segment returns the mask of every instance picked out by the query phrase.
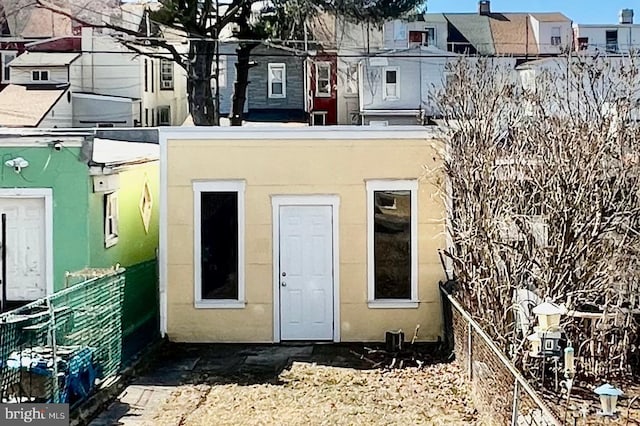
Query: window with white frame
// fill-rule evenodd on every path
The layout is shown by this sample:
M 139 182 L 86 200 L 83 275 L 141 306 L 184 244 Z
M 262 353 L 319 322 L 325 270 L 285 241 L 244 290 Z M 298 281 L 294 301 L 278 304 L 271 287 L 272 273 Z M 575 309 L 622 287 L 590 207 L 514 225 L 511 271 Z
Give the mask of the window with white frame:
M 160 64 L 160 90 L 170 90 L 174 88 L 174 84 L 173 75 L 174 65 L 172 60 L 166 59 L 161 59 Z
M 399 99 L 399 86 L 398 77 L 399 71 L 397 67 L 385 67 L 383 74 L 383 91 L 384 99 Z
M 368 294 L 369 306 L 398 307 L 417 307 L 418 295 L 418 264 L 417 243 L 418 219 L 417 180 L 373 180 L 366 183 L 367 196 L 368 256 Z
M 157 122 L 159 126 L 167 126 L 171 125 L 171 113 L 170 106 L 159 106 L 158 109 L 158 118 Z
M 325 111 L 316 112 L 318 111 L 312 113 L 312 126 L 325 126 L 326 124 L 327 112 Z
M 286 98 L 286 65 L 283 63 L 268 63 L 268 94 L 269 98 Z
M 118 229 L 119 216 L 118 197 L 117 192 L 112 192 L 104 195 L 104 237 L 105 247 L 108 248 L 114 246 L 118 241 L 119 230 Z
M 409 40 L 410 46 L 434 46 L 436 43 L 436 27 L 425 27 L 425 29 L 423 30 L 409 31 Z
M 2 83 L 10 83 L 10 68 L 9 63 L 15 59 L 17 55 L 17 51 L 2 51 Z
M 316 97 L 327 97 L 331 96 L 331 64 L 328 62 L 318 62 L 315 64 L 316 74 Z
M 197 308 L 216 307 L 244 307 L 244 203 L 245 181 L 209 181 L 194 183 L 194 234 L 195 294 L 195 304 Z
M 561 38 L 561 27 L 552 27 L 551 32 L 551 45 L 554 46 L 560 46 L 562 41 Z
M 359 66 L 358 63 L 348 63 L 346 71 L 346 95 L 357 95 L 359 91 L 358 88 L 358 70 Z
M 47 70 L 33 70 L 31 74 L 32 76 L 32 81 L 49 81 L 49 71 Z

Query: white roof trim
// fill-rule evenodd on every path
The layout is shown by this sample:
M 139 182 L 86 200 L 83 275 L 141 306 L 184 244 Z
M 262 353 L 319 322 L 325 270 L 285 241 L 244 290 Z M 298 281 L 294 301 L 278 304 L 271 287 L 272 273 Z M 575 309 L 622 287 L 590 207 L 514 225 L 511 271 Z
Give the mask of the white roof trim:
M 414 109 L 407 110 L 365 110 L 361 111 L 361 115 L 366 116 L 398 116 L 415 115 L 420 113 L 420 110 Z
M 443 129 L 438 126 L 423 126 L 415 125 L 411 126 L 377 127 L 373 126 L 327 126 L 292 128 L 275 127 L 253 128 L 233 127 L 206 127 L 202 126 L 190 127 L 159 127 L 159 141 L 174 139 L 193 140 L 199 139 L 222 140 L 337 140 L 414 139 L 428 139 L 441 138 Z

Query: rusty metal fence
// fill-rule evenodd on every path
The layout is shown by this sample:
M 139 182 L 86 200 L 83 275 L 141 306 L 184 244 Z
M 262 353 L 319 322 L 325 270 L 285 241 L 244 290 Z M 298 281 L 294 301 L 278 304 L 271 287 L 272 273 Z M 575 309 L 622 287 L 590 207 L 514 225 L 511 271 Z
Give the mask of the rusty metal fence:
M 446 331 L 448 338 L 453 340 L 453 346 L 456 358 L 465 369 L 471 382 L 474 401 L 483 415 L 491 420 L 492 424 L 519 426 L 558 426 L 562 424 L 527 381 L 471 316 L 447 290 L 441 286 Z

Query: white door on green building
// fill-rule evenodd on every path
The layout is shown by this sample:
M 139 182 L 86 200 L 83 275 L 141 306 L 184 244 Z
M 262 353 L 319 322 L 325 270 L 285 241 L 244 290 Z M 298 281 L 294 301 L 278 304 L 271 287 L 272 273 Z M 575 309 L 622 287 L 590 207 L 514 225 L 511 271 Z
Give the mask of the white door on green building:
M 334 294 L 332 206 L 320 205 L 293 205 L 279 207 L 279 220 L 280 266 L 279 270 L 280 288 L 280 336 L 282 340 L 332 340 L 334 335 Z
M 8 301 L 31 301 L 46 296 L 47 290 L 46 246 L 45 223 L 45 202 L 44 198 L 0 198 L 0 214 L 6 214 L 6 241 L 1 242 L 6 248 L 6 282 L 1 283 L 6 287 L 6 296 Z

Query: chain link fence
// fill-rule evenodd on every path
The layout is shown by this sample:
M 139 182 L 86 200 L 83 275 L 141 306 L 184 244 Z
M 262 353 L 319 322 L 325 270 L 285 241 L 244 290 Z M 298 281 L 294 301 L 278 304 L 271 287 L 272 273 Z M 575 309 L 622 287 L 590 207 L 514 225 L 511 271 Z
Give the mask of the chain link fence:
M 540 397 L 491 339 L 463 308 L 454 297 L 441 287 L 445 320 L 446 333 L 448 340 L 452 339 L 456 358 L 465 369 L 471 381 L 474 399 L 479 410 L 495 424 L 518 426 L 559 426 L 561 423 Z
M 89 270 L 67 277 L 71 287 L 17 309 L 0 315 L 0 402 L 30 402 L 70 403 L 72 407 L 83 400 L 92 392 L 97 380 L 103 380 L 117 373 L 122 363 L 122 312 L 125 284 L 125 269 L 101 271 Z

